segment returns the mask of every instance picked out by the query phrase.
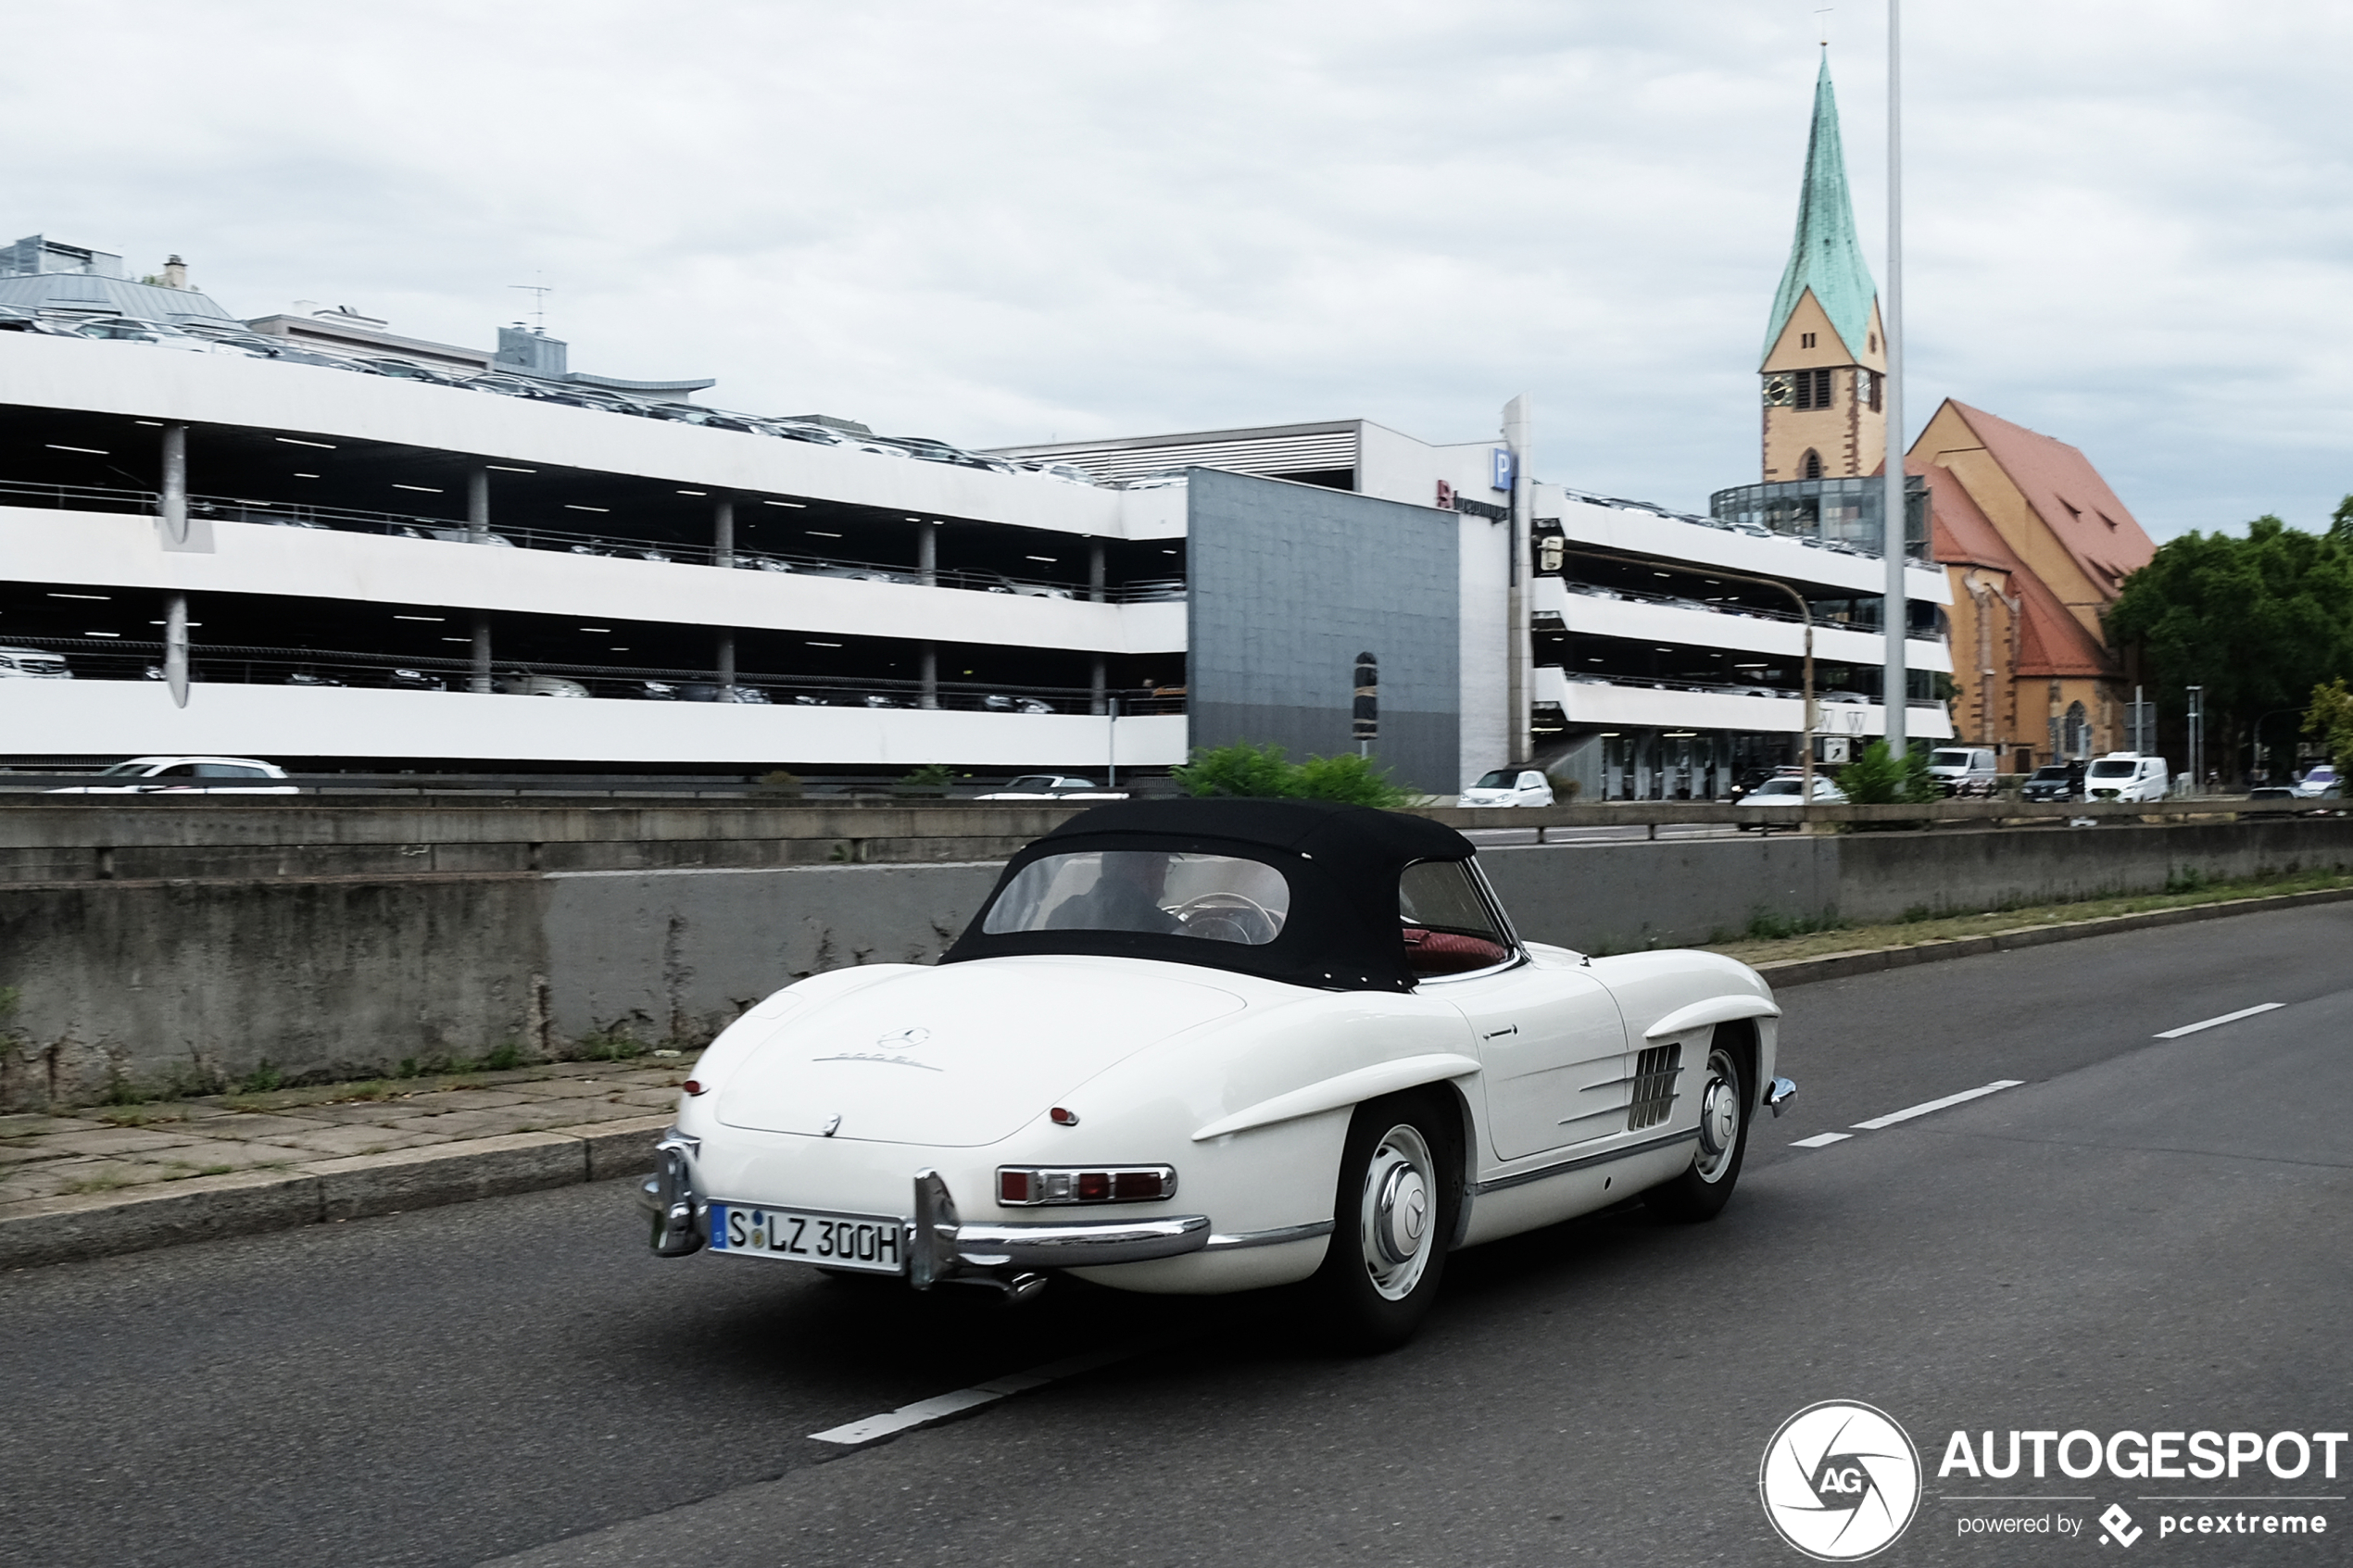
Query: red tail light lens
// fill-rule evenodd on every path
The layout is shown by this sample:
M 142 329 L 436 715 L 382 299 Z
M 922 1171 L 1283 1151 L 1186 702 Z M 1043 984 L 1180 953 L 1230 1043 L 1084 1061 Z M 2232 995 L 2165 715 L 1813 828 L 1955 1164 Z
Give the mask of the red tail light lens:
M 698 1096 L 706 1092 L 707 1087 L 698 1080 L 689 1078 L 682 1085 L 683 1092 L 688 1096 Z
M 1173 1166 L 1154 1165 L 1088 1168 L 1035 1167 L 1000 1167 L 998 1173 L 999 1202 L 1011 1206 L 1042 1206 L 1158 1201 L 1174 1197 L 1178 1180 Z

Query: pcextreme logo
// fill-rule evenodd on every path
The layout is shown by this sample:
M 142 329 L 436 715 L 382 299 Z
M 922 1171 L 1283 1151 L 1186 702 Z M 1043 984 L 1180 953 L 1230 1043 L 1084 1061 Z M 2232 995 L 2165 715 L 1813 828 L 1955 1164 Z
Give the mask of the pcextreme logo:
M 1826 1401 L 1805 1408 L 1783 1423 L 1767 1446 L 1759 1473 L 1760 1499 L 1773 1528 L 1796 1550 L 1818 1562 L 1845 1562 L 1869 1558 L 1894 1543 L 1910 1524 L 1920 1499 L 1922 1466 L 1917 1449 L 1902 1426 L 1873 1406 L 1851 1401 Z

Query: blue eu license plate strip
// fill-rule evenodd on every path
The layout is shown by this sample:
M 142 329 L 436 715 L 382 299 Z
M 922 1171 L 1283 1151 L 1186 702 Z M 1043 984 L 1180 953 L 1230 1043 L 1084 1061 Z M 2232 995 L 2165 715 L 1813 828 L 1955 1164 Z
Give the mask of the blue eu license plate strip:
M 896 1218 L 824 1212 L 715 1201 L 709 1206 L 711 1249 L 877 1273 L 899 1274 L 906 1273 L 905 1222 Z

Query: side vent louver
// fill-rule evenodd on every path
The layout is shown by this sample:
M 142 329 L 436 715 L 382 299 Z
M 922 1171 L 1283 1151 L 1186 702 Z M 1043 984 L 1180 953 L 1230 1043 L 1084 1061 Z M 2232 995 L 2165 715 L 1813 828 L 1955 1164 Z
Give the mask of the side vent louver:
M 1633 1131 L 1655 1125 L 1667 1120 L 1676 1095 L 1675 1086 L 1680 1068 L 1680 1044 L 1671 1044 L 1644 1049 L 1639 1053 L 1629 1110 L 1628 1129 Z

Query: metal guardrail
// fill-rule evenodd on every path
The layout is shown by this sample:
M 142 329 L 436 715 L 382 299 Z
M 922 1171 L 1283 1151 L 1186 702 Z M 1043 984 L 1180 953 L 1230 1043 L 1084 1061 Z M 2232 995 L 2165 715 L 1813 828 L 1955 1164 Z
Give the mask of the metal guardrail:
M 1541 808 L 1430 808 L 1418 813 L 1457 828 L 1546 830 L 1608 826 L 1737 825 L 1810 829 L 1825 825 L 1907 823 L 1927 827 L 2038 825 L 2081 818 L 2099 822 L 2339 814 L 2353 809 L 2353 802 L 2322 799 L 2259 799 L 2227 796 L 2176 798 L 2147 802 L 2072 801 L 2052 802 L 1955 797 L 1923 804 L 1748 806 L 1717 801 L 1634 801 Z

